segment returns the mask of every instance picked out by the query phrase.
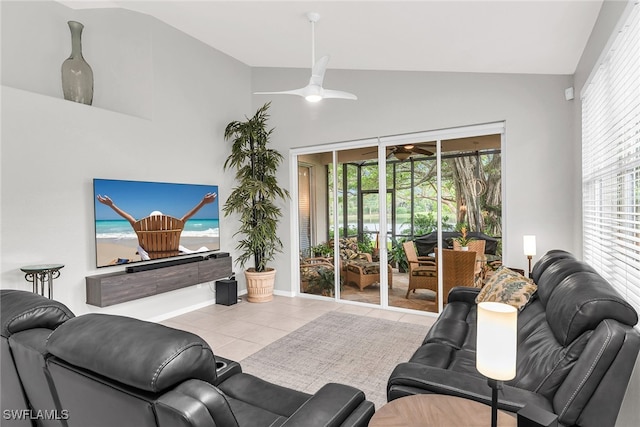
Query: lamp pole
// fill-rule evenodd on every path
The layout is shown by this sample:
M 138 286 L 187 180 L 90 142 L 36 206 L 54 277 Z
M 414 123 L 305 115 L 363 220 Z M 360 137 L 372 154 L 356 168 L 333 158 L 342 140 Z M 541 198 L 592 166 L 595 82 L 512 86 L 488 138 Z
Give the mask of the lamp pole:
M 502 381 L 496 380 L 488 377 L 488 383 L 492 390 L 491 418 L 491 427 L 497 427 L 497 420 L 498 390 L 502 390 Z

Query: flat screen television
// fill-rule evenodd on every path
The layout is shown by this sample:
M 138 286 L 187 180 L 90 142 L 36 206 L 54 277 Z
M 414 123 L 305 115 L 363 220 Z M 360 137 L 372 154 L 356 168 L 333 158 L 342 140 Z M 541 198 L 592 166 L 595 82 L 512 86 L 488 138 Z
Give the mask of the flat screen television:
M 175 257 L 220 250 L 218 186 L 104 179 L 93 179 L 93 194 L 95 226 L 96 266 L 102 267 Z

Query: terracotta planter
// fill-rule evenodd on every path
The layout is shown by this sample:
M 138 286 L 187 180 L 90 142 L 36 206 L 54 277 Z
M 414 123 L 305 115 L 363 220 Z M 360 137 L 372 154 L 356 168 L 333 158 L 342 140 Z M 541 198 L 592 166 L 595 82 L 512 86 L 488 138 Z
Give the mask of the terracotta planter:
M 258 303 L 271 301 L 273 298 L 273 293 L 276 270 L 272 268 L 268 268 L 266 272 L 255 272 L 255 269 L 252 268 L 245 271 L 245 273 L 247 288 L 248 301 Z

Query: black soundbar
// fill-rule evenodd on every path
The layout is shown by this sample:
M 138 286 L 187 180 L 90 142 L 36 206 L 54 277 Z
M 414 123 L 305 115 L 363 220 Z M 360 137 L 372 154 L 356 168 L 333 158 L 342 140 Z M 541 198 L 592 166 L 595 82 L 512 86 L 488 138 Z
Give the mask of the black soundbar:
M 206 259 L 217 258 L 215 259 L 220 258 L 229 257 L 229 253 L 225 252 L 215 252 L 206 256 Z
M 202 261 L 204 258 L 201 256 L 195 256 L 191 257 L 179 258 L 161 262 L 138 265 L 132 266 L 128 266 L 125 271 L 128 273 L 133 273 L 173 266 Z

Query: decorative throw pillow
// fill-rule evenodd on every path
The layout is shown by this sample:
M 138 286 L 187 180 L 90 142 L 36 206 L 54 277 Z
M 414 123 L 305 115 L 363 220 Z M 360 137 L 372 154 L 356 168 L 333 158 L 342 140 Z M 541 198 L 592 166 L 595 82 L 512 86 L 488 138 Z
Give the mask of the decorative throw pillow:
M 476 299 L 476 303 L 485 302 L 502 302 L 513 306 L 519 310 L 525 307 L 537 289 L 537 285 L 530 279 L 503 266 L 500 266 L 487 282 L 478 295 Z

